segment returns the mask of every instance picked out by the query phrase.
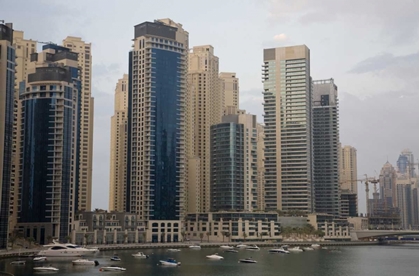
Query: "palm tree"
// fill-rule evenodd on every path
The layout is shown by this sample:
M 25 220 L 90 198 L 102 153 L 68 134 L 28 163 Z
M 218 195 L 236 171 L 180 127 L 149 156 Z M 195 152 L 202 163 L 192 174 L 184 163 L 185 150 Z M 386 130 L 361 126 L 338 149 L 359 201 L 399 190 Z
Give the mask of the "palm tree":
M 181 231 L 181 235 L 183 239 L 184 242 L 185 240 L 186 232 L 185 231 Z
M 201 233 L 199 234 L 201 241 L 202 242 L 204 235 L 205 234 Z
M 48 237 L 47 235 L 47 239 L 48 243 L 51 243 L 53 238 L 50 234 Z
M 31 248 L 32 243 L 36 241 L 35 240 L 33 237 L 29 237 L 28 239 L 27 237 L 27 240 L 29 244 L 29 248 Z
M 65 239 L 67 242 L 68 244 L 70 242 L 71 238 L 70 236 L 66 236 Z
M 88 243 L 89 234 L 87 233 L 84 234 L 85 242 L 84 242 L 86 246 Z
M 225 236 L 229 238 L 229 242 L 231 242 L 230 236 L 231 238 L 231 233 L 229 232 L 224 233 L 227 235 Z
M 247 237 L 247 235 L 244 231 L 243 234 L 244 241 L 245 241 Z
M 142 232 L 143 242 L 144 244 L 146 241 L 146 232 Z
M 209 242 L 209 238 L 211 234 L 211 232 L 206 232 L 207 240 L 208 238 L 208 244 Z

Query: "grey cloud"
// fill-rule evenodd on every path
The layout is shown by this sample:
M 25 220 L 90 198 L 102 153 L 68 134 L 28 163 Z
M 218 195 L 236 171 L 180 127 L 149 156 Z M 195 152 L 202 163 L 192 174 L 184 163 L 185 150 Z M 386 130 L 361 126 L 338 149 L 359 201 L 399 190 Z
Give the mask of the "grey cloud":
M 419 52 L 403 56 L 394 56 L 393 54 L 387 53 L 381 54 L 367 59 L 360 62 L 348 72 L 352 73 L 356 73 L 356 74 L 379 71 L 396 65 L 400 67 L 417 67 L 418 72 L 418 66 Z

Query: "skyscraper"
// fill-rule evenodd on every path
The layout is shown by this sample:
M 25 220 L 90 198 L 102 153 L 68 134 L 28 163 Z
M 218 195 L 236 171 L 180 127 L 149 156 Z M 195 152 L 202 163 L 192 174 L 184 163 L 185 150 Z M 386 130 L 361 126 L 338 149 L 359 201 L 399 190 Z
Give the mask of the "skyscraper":
M 22 104 L 21 147 L 19 197 L 18 227 L 24 233 L 25 237 L 32 237 L 40 243 L 44 243 L 48 236 L 58 237 L 60 241 L 66 241 L 70 231 L 70 226 L 74 212 L 74 190 L 76 185 L 75 172 L 77 168 L 75 160 L 77 156 L 78 124 L 80 108 L 81 85 L 78 64 L 78 55 L 67 48 L 53 44 L 43 45 L 43 52 L 32 54 L 25 85 L 21 85 L 20 95 Z
M 123 78 L 118 80 L 115 91 L 114 114 L 111 118 L 111 136 L 110 171 L 110 179 L 109 210 L 121 212 L 125 210 L 125 185 L 127 178 L 126 179 L 127 159 L 127 124 L 128 102 L 128 75 L 124 74 Z
M 312 113 L 313 119 L 313 158 L 314 162 L 313 171 L 313 179 L 315 208 L 315 212 L 320 213 L 327 213 L 339 216 L 341 211 L 340 200 L 340 189 L 339 176 L 340 172 L 339 163 L 339 134 L 337 88 L 332 78 L 327 80 L 321 80 L 313 81 L 313 100 Z
M 81 87 L 80 112 L 78 147 L 78 159 L 76 162 L 78 168 L 76 171 L 76 176 L 77 181 L 75 195 L 75 206 L 76 210 L 91 210 L 92 186 L 92 163 L 93 141 L 93 125 L 94 103 L 94 99 L 91 95 L 92 62 L 91 43 L 85 43 L 81 38 L 69 36 L 63 40 L 63 46 L 78 54 L 78 64 L 80 72 Z
M 257 123 L 257 209 L 261 211 L 265 210 L 265 174 L 264 159 L 265 161 L 264 154 L 264 139 L 265 141 L 264 125 Z
M 397 174 L 393 166 L 387 161 L 382 168 L 379 176 L 379 180 L 380 196 L 381 198 L 388 207 L 396 207 L 397 205 L 396 184 Z
M 404 149 L 401 153 L 397 161 L 397 165 L 399 173 L 402 174 L 409 175 L 410 178 L 415 178 L 416 176 L 414 164 L 414 156 L 412 152 L 408 149 Z
M 245 114 L 245 111 L 241 111 L 237 114 L 230 114 L 223 116 L 222 123 L 211 126 L 211 206 L 210 211 L 234 210 L 239 211 L 250 211 L 258 209 L 257 202 L 257 140 L 256 115 Z
M 218 75 L 221 81 L 222 98 L 223 102 L 222 104 L 224 109 L 229 106 L 232 106 L 236 108 L 239 108 L 239 82 L 237 76 L 236 78 L 236 73 L 228 72 L 222 72 Z
M 9 207 L 12 166 L 13 136 L 14 91 L 15 71 L 15 49 L 13 46 L 13 28 L 11 23 L 0 24 L 0 249 L 7 248 L 9 220 Z
M 187 88 L 186 78 L 187 74 L 188 34 L 181 25 L 169 19 L 162 19 L 151 22 L 145 22 L 135 26 L 134 31 L 133 48 L 129 55 L 128 116 L 127 175 L 126 198 L 126 211 L 138 214 L 142 220 L 179 220 L 184 213 L 185 165 L 185 116 Z
M 311 112 L 312 98 L 311 94 L 310 59 L 310 50 L 304 45 L 284 47 L 269 49 L 264 49 L 263 79 L 264 89 L 265 158 L 265 202 L 267 210 L 298 210 L 306 212 L 313 212 L 313 207 L 311 129 L 312 125 Z
M 188 81 L 192 103 L 192 111 L 188 116 L 193 116 L 193 126 L 191 130 L 193 134 L 193 142 L 187 139 L 187 143 L 193 143 L 193 151 L 188 166 L 188 174 L 199 176 L 197 177 L 191 177 L 188 181 L 188 212 L 205 212 L 210 210 L 210 148 L 211 144 L 210 135 L 210 127 L 215 124 L 220 123 L 223 112 L 223 95 L 221 89 L 219 77 L 219 61 L 218 57 L 214 55 L 214 48 L 210 45 L 203 46 L 195 46 L 189 54 Z
M 340 161 L 341 167 L 341 189 L 348 190 L 353 193 L 357 193 L 357 150 L 353 147 L 347 145 L 341 148 L 341 163 Z

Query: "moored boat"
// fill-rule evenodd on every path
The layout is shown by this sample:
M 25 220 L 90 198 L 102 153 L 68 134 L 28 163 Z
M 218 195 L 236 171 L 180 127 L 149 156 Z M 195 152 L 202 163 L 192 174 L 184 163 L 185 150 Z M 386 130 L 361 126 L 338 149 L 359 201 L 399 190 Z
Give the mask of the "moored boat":
M 159 261 L 161 265 L 166 266 L 171 266 L 175 267 L 176 266 L 180 266 L 181 264 L 181 263 L 176 261 L 176 260 L 172 258 L 168 258 L 167 260 L 161 260 Z
M 270 249 L 269 252 L 272 253 L 277 253 L 287 254 L 291 253 L 287 250 L 283 248 L 272 248 L 274 249 Z
M 55 257 L 74 257 L 88 255 L 92 255 L 99 251 L 99 250 L 95 248 L 89 249 L 91 248 L 85 248 L 78 245 L 73 244 L 69 243 L 63 244 L 56 241 L 53 241 L 53 243 L 46 245 L 43 246 L 49 249 L 43 250 L 41 250 L 38 254 L 38 256 Z
M 311 247 L 315 249 L 319 249 L 321 246 L 318 244 L 312 244 Z
M 113 256 L 109 259 L 112 261 L 121 261 L 121 259 L 116 255 Z
M 173 248 L 166 250 L 169 252 L 179 252 L 182 250 L 178 249 L 174 249 Z
M 38 256 L 40 257 L 34 257 L 33 260 L 35 262 L 43 262 L 47 260 L 47 257 L 43 256 Z
M 116 266 L 110 265 L 112 266 L 102 267 L 98 270 L 100 271 L 126 271 L 126 268 Z
M 201 249 L 201 246 L 197 244 L 189 246 L 190 249 Z
M 305 247 L 301 249 L 303 249 L 303 251 L 312 251 L 316 250 L 312 247 Z
M 216 254 L 208 255 L 207 254 L 206 258 L 214 260 L 221 260 L 225 258 L 223 257 L 218 255 L 218 253 L 214 253 Z
M 251 246 L 248 246 L 245 248 L 246 250 L 257 251 L 261 249 L 257 246 L 255 245 L 249 245 Z
M 303 251 L 300 247 L 296 246 L 296 247 L 289 248 L 288 251 L 291 252 L 303 252 Z
M 257 263 L 257 261 L 256 261 L 251 258 L 244 258 L 246 259 L 241 259 L 237 262 L 240 263 Z
M 241 248 L 239 249 L 245 248 L 248 246 L 244 244 L 239 244 L 235 246 L 237 247 L 235 248 Z
M 26 261 L 22 260 L 16 260 L 18 261 L 13 261 L 9 263 L 12 265 L 25 265 L 26 263 Z
M 139 252 L 135 254 L 132 254 L 133 257 L 140 258 L 148 258 L 150 257 L 142 252 Z
M 227 249 L 225 250 L 229 249 L 233 249 L 235 247 L 227 245 L 223 245 L 219 247 L 222 249 Z
M 240 251 L 233 249 L 227 249 L 229 250 L 225 250 L 224 252 L 233 253 L 237 253 Z
M 95 265 L 95 266 L 99 265 L 99 262 L 95 260 L 94 261 L 86 259 L 78 259 L 71 262 L 73 263 L 71 264 L 76 265 Z
M 33 270 L 40 272 L 45 272 L 49 271 L 50 272 L 55 271 L 59 271 L 59 269 L 51 266 L 41 266 L 39 267 L 34 267 Z

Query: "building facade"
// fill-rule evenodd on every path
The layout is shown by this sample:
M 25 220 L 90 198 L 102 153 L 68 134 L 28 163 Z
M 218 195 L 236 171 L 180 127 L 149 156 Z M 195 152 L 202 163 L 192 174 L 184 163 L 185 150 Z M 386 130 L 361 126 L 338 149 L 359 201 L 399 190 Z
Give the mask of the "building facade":
M 353 193 L 357 194 L 357 150 L 353 147 L 347 145 L 341 148 L 341 163 L 340 161 L 341 167 L 341 189 L 348 190 Z
M 265 136 L 264 129 L 264 125 L 257 123 L 257 209 L 261 211 L 265 210 L 265 171 L 264 162 L 265 164 L 264 155 L 264 142 Z
M 379 180 L 380 196 L 382 201 L 390 207 L 393 207 L 397 206 L 396 184 L 397 176 L 396 170 L 394 168 L 389 162 L 386 162 L 382 168 L 379 176 Z
M 93 129 L 94 99 L 91 92 L 92 68 L 92 60 L 91 43 L 86 43 L 79 37 L 69 36 L 63 40 L 63 46 L 78 54 L 78 67 L 80 71 L 81 90 L 80 105 L 79 136 L 77 144 L 78 158 L 76 161 L 77 166 L 76 175 L 75 206 L 76 210 L 91 210 L 92 186 Z
M 398 171 L 400 174 L 404 174 L 410 177 L 411 178 L 415 178 L 416 174 L 414 164 L 414 156 L 412 152 L 408 149 L 404 149 L 399 156 L 398 160 L 397 161 L 397 167 Z
M 78 126 L 80 107 L 81 84 L 78 66 L 78 55 L 67 48 L 53 44 L 43 45 L 43 52 L 31 54 L 31 62 L 26 80 L 25 86 L 21 86 L 20 99 L 22 104 L 21 139 L 21 148 L 19 194 L 18 228 L 23 232 L 24 237 L 32 237 L 40 243 L 46 242 L 48 236 L 56 237 L 61 241 L 65 241 L 71 230 L 70 227 L 74 212 L 74 192 L 76 185 L 75 177 L 77 152 Z
M 312 109 L 313 127 L 312 131 L 313 139 L 313 158 L 314 162 L 313 171 L 314 201 L 315 212 L 331 214 L 339 216 L 341 212 L 340 197 L 340 185 L 339 180 L 340 176 L 339 159 L 339 134 L 338 107 L 337 88 L 332 78 L 327 80 L 321 80 L 313 81 L 313 102 Z
M 312 142 L 311 136 L 312 120 L 311 115 L 312 105 L 310 67 L 310 50 L 304 45 L 284 47 L 269 49 L 264 49 L 263 79 L 264 87 L 264 104 L 265 144 L 265 204 L 267 210 L 298 210 L 306 212 L 313 212 L 312 154 Z
M 222 102 L 223 108 L 224 109 L 229 106 L 230 106 L 234 107 L 238 109 L 239 107 L 239 81 L 237 77 L 236 78 L 236 73 L 228 72 L 221 72 L 219 75 L 221 87 L 223 104 Z
M 210 136 L 210 127 L 214 124 L 220 123 L 223 112 L 223 97 L 219 77 L 219 61 L 218 57 L 214 55 L 214 48 L 210 45 L 195 46 L 189 54 L 188 78 L 188 82 L 191 95 L 192 103 L 188 103 L 192 106 L 192 112 L 188 115 L 193 117 L 192 133 L 193 141 L 189 138 L 187 142 L 193 145 L 192 152 L 190 158 L 191 166 L 188 167 L 189 174 L 199 176 L 188 179 L 188 212 L 202 212 L 209 211 L 210 207 L 210 169 L 211 165 L 210 156 L 210 147 L 211 143 Z
M 10 202 L 10 192 L 12 176 L 12 164 L 13 142 L 14 106 L 15 56 L 15 49 L 13 46 L 13 27 L 11 23 L 0 24 L 0 249 L 7 248 L 9 228 Z
M 128 117 L 127 173 L 126 202 L 125 211 L 139 215 L 140 220 L 179 220 L 184 212 L 185 173 L 185 99 L 187 92 L 187 81 L 188 33 L 183 29 L 181 24 L 176 23 L 169 19 L 163 19 L 152 22 L 144 22 L 134 27 L 133 49 L 129 54 Z
M 111 118 L 111 140 L 110 165 L 109 210 L 122 212 L 125 208 L 126 193 L 127 169 L 127 124 L 128 102 L 128 75 L 124 74 L 123 78 L 118 80 L 115 91 L 114 114 Z

